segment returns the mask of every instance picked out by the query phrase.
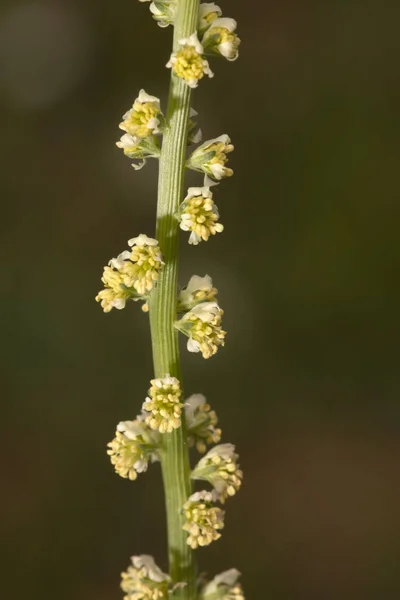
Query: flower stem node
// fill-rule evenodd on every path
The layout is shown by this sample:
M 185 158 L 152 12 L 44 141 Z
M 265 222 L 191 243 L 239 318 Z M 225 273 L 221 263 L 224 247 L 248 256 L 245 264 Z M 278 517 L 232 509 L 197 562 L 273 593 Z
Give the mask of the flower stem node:
M 192 479 L 205 480 L 212 484 L 218 496 L 219 501 L 224 503 L 227 498 L 234 495 L 240 489 L 242 481 L 243 475 L 237 463 L 238 456 L 235 452 L 235 446 L 228 443 L 218 445 L 212 448 L 199 462 L 191 474 Z
M 237 25 L 236 21 L 231 18 L 216 18 L 205 32 L 202 41 L 203 46 L 206 51 L 221 55 L 229 61 L 233 61 L 237 59 L 239 55 L 238 49 L 241 41 L 235 32 Z
M 206 451 L 207 445 L 220 442 L 221 436 L 221 429 L 217 428 L 218 418 L 215 412 L 211 408 L 203 394 L 192 394 L 185 402 L 185 414 L 188 437 L 188 445 L 191 447 L 196 446 L 198 452 L 203 453 Z
M 198 24 L 198 30 L 200 35 L 204 34 L 214 20 L 222 16 L 222 11 L 220 7 L 214 3 L 201 3 L 199 7 Z
M 208 62 L 204 57 L 204 51 L 203 47 L 199 41 L 196 32 L 189 37 L 178 41 L 180 47 L 176 52 L 172 53 L 169 61 L 166 66 L 172 69 L 176 76 L 184 80 L 189 87 L 196 88 L 200 79 L 207 75 L 211 78 L 213 75 Z
M 181 290 L 178 296 L 178 306 L 177 308 L 178 312 L 185 312 L 191 310 L 193 307 L 202 302 L 215 302 L 218 291 L 213 285 L 211 277 L 209 275 L 205 275 L 204 277 L 193 275 L 190 279 L 186 287 Z
M 189 337 L 187 347 L 190 352 L 201 352 L 205 359 L 209 358 L 217 352 L 219 346 L 223 346 L 225 342 L 224 340 L 226 333 L 221 326 L 223 311 L 216 302 L 202 302 L 185 314 L 180 320 L 175 323 L 176 328 Z
M 180 228 L 185 231 L 191 231 L 188 242 L 193 245 L 197 245 L 203 240 L 207 242 L 210 236 L 223 231 L 224 228 L 222 224 L 218 222 L 219 218 L 219 212 L 212 198 L 213 195 L 209 187 L 192 187 L 188 189 L 188 193 L 179 210 Z
M 124 600 L 167 600 L 169 596 L 168 588 L 171 580 L 169 576 L 161 571 L 154 561 L 153 556 L 145 555 L 131 557 L 132 565 L 128 566 L 126 571 L 121 573 L 121 589 L 125 593 Z
M 228 160 L 226 155 L 234 150 L 234 148 L 228 135 L 224 134 L 216 138 L 206 141 L 195 150 L 189 158 L 187 162 L 187 167 L 193 170 L 202 172 L 214 179 L 218 181 L 222 179 L 233 175 L 233 170 L 225 166 Z
M 212 492 L 202 491 L 191 495 L 183 506 L 183 510 L 186 520 L 183 529 L 188 532 L 187 542 L 193 550 L 200 546 L 204 546 L 208 545 L 213 541 L 218 540 L 222 535 L 218 532 L 224 528 L 224 511 L 218 507 L 214 506 L 215 497 Z
M 237 569 L 230 569 L 216 576 L 202 588 L 200 595 L 200 600 L 245 600 L 245 599 L 241 585 L 237 581 L 241 574 Z
M 149 395 L 143 404 L 142 409 L 146 412 L 151 414 L 146 417 L 145 421 L 153 430 L 157 430 L 161 433 L 170 433 L 181 426 L 181 416 L 183 404 L 179 401 L 182 393 L 178 379 L 167 374 L 165 378 L 151 380 L 151 387 L 149 390 Z
M 147 470 L 149 461 L 154 462 L 159 460 L 158 448 L 160 440 L 158 434 L 152 431 L 144 421 L 144 417 L 140 415 L 133 421 L 123 421 L 118 424 L 115 438 L 107 444 L 108 448 L 107 453 L 108 454 L 117 474 L 124 478 L 135 480 L 138 474 Z

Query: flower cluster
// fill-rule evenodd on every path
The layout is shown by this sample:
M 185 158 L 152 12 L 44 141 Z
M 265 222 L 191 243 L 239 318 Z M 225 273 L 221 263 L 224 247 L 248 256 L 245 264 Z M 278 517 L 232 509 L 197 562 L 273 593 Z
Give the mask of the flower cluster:
M 159 99 L 148 94 L 142 89 L 134 102 L 132 108 L 123 115 L 123 120 L 118 127 L 126 132 L 116 144 L 119 148 L 123 149 L 125 155 L 132 159 L 140 160 L 132 165 L 135 169 L 139 169 L 143 167 L 147 157 L 159 157 L 160 153 L 160 147 L 155 134 L 161 134 L 164 122 L 164 119 L 160 109 L 160 103 Z
M 214 506 L 215 497 L 212 492 L 202 491 L 191 495 L 183 507 L 183 512 L 186 520 L 183 529 L 188 532 L 187 542 L 193 550 L 199 546 L 204 546 L 208 545 L 213 541 L 217 540 L 222 536 L 219 532 L 224 526 L 224 511 L 218 507 Z
M 207 241 L 210 236 L 223 231 L 224 228 L 222 224 L 218 222 L 219 218 L 219 214 L 217 208 L 212 199 L 213 195 L 209 187 L 192 187 L 188 189 L 188 193 L 180 208 L 179 214 L 180 224 L 180 228 L 185 231 L 192 231 L 189 240 L 189 244 L 196 245 L 203 240 Z
M 175 327 L 184 334 L 188 336 L 187 348 L 191 352 L 201 352 L 204 358 L 209 358 L 217 352 L 219 347 L 224 345 L 226 332 L 222 329 L 221 324 L 223 311 L 216 302 L 202 302 L 183 315 L 181 319 L 175 323 Z
M 172 69 L 176 76 L 184 80 L 187 85 L 192 88 L 196 88 L 199 81 L 206 75 L 212 78 L 213 74 L 207 61 L 204 56 L 204 49 L 198 38 L 196 31 L 187 38 L 180 39 L 178 43 L 180 47 L 177 51 L 172 53 L 169 61 L 166 66 Z
M 228 443 L 215 446 L 202 458 L 192 472 L 192 479 L 205 480 L 212 484 L 218 496 L 219 501 L 224 503 L 227 498 L 234 495 L 240 488 L 242 482 L 243 474 L 237 463 L 238 456 L 235 452 L 235 446 L 231 444 Z
M 163 264 L 161 253 L 157 240 L 148 237 L 141 233 L 138 237 L 130 239 L 127 244 L 133 249 L 122 252 L 117 258 L 112 258 L 104 269 L 102 280 L 106 287 L 96 297 L 96 301 L 100 302 L 104 312 L 109 312 L 112 308 L 123 309 L 129 297 L 135 300 L 142 299 L 151 290 L 158 279 L 160 269 Z
M 115 437 L 108 445 L 107 453 L 109 456 L 117 474 L 124 478 L 135 480 L 138 473 L 145 472 L 147 469 L 149 461 L 153 462 L 159 460 L 158 450 L 159 440 L 158 435 L 150 429 L 148 425 L 144 422 L 144 417 L 140 415 L 133 421 L 123 421 L 118 424 Z
M 157 430 L 161 433 L 171 432 L 181 426 L 181 416 L 183 404 L 179 401 L 182 394 L 179 381 L 174 377 L 172 377 L 167 374 L 165 378 L 151 380 L 151 387 L 149 390 L 149 395 L 143 403 L 142 410 L 151 414 L 146 417 L 145 421 L 153 430 Z
M 211 277 L 207 275 L 203 277 L 193 275 L 186 286 L 181 290 L 178 296 L 178 312 L 183 312 L 191 310 L 193 307 L 202 302 L 211 302 L 215 301 L 218 291 L 213 285 Z
M 161 571 L 161 570 L 155 563 L 153 557 L 145 555 L 131 557 L 132 565 L 129 565 L 126 571 L 121 573 L 121 590 L 125 593 L 124 600 L 160 600 L 169 598 L 169 587 L 171 580 L 169 576 Z
M 236 569 L 230 569 L 216 576 L 202 588 L 200 595 L 200 600 L 245 600 L 241 586 L 237 581 L 240 576 L 240 572 Z
M 227 154 L 233 151 L 234 148 L 228 135 L 224 134 L 216 138 L 207 141 L 202 144 L 192 153 L 187 162 L 188 168 L 197 171 L 203 172 L 210 177 L 218 181 L 222 179 L 233 175 L 233 170 L 226 166 L 228 161 Z
M 221 440 L 221 429 L 217 428 L 218 418 L 215 411 L 211 410 L 210 405 L 206 402 L 206 398 L 201 394 L 192 394 L 185 402 L 185 414 L 188 437 L 188 443 L 190 447 L 196 446 L 197 450 L 201 453 L 206 452 L 207 445 L 216 444 Z

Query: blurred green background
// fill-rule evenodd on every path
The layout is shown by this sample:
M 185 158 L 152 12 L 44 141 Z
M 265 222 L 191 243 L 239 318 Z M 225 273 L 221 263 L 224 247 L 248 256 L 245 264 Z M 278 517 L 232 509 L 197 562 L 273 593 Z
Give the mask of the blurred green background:
M 243 490 L 229 502 L 223 539 L 197 554 L 201 569 L 213 574 L 235 566 L 242 571 L 247 600 L 393 600 L 400 596 L 400 431 L 398 347 L 399 197 L 399 3 L 355 0 L 259 1 L 220 0 L 224 13 L 237 19 L 242 45 L 238 62 L 212 61 L 215 79 L 202 82 L 193 98 L 206 139 L 228 132 L 236 147 L 230 162 L 236 175 L 218 188 L 217 197 L 225 233 L 198 247 L 189 247 L 182 231 L 181 285 L 194 273 L 212 275 L 226 313 L 227 346 L 208 362 L 182 349 L 186 393 L 203 392 L 218 412 L 225 440 L 236 443 L 245 475 Z M 134 304 L 105 316 L 94 301 L 104 264 L 141 231 L 153 236 L 156 199 L 156 163 L 136 173 L 116 145 L 119 121 L 142 87 L 166 102 L 171 29 L 160 30 L 148 14 L 148 5 L 132 0 L 11 0 L 3 1 L 0 14 L 1 196 L 4 253 L 1 265 L 3 407 L 1 478 L 3 569 L 0 597 L 27 597 L 31 600 L 109 600 L 121 598 L 119 574 L 134 553 L 150 553 L 166 569 L 163 499 L 158 464 L 134 484 L 115 476 L 104 450 L 119 420 L 133 418 L 143 401 L 152 372 L 147 316 Z M 188 183 L 201 183 L 200 175 L 190 175 Z

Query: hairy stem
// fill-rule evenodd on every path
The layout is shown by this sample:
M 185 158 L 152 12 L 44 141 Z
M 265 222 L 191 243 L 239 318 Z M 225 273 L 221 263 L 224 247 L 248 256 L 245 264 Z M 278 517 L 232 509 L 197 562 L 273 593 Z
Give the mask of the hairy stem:
M 159 242 L 165 263 L 156 287 L 151 294 L 150 307 L 150 320 L 155 377 L 164 377 L 168 373 L 181 380 L 179 352 L 177 333 L 173 325 L 176 317 L 178 257 L 178 223 L 174 216 L 183 198 L 183 191 L 188 123 L 191 89 L 172 73 L 170 86 L 168 107 L 160 161 L 158 193 L 156 238 Z M 161 461 L 166 501 L 167 524 L 170 573 L 173 582 L 186 582 L 187 586 L 177 593 L 177 597 L 187 600 L 194 600 L 196 596 L 195 578 L 196 574 L 193 552 L 187 544 L 187 533 L 182 530 L 184 519 L 181 513 L 182 506 L 191 493 L 190 468 L 184 421 L 181 427 L 170 434 L 164 434 L 165 443 Z M 199 0 L 178 0 L 173 43 L 174 51 L 178 46 L 178 40 L 189 36 L 196 30 Z

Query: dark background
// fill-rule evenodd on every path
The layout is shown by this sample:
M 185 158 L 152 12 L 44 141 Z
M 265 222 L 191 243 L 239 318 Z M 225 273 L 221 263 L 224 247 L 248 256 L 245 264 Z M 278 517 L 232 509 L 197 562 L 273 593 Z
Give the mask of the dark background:
M 234 566 L 242 571 L 247 600 L 393 600 L 400 595 L 400 539 L 398 314 L 399 216 L 399 3 L 349 0 L 220 1 L 226 16 L 236 17 L 242 42 L 239 61 L 212 60 L 215 79 L 202 82 L 193 99 L 206 140 L 227 132 L 237 147 L 229 162 L 236 174 L 217 189 L 217 200 L 226 232 L 195 248 L 186 244 L 188 234 L 182 232 L 181 285 L 194 273 L 212 275 L 226 313 L 227 346 L 209 361 L 182 351 L 186 393 L 203 392 L 219 415 L 225 441 L 236 443 L 245 475 L 243 490 L 227 504 L 226 526 L 222 539 L 197 555 L 201 568 L 212 575 Z M 114 142 L 122 135 L 117 125 L 142 86 L 165 103 L 169 73 L 164 67 L 170 55 L 171 29 L 160 30 L 148 14 L 148 5 L 133 0 L 15 1 L 2 2 L 0 17 L 1 198 L 4 253 L 1 265 L 3 408 L 1 447 L 3 570 L 0 595 L 35 600 L 109 600 L 121 598 L 119 574 L 134 553 L 150 553 L 166 569 L 163 499 L 158 464 L 134 484 L 115 476 L 104 450 L 119 420 L 133 418 L 143 402 L 152 370 L 147 316 L 134 304 L 105 316 L 94 301 L 104 263 L 126 248 L 126 240 L 142 232 L 154 235 L 156 162 L 136 174 Z M 202 177 L 195 175 L 187 182 L 199 184 Z

